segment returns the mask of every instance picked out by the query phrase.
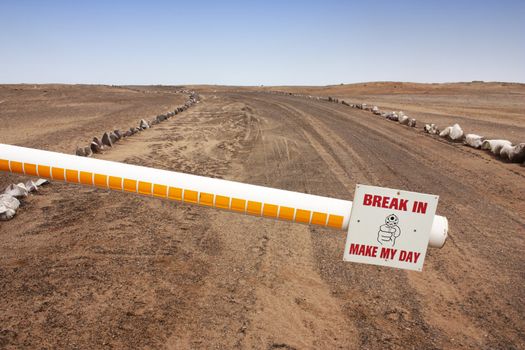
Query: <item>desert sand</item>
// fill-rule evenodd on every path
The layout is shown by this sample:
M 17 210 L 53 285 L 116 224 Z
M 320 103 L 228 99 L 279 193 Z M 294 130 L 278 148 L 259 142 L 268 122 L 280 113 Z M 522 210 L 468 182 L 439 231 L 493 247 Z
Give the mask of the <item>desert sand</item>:
M 429 249 L 423 273 L 342 262 L 345 232 L 247 216 L 201 207 L 55 182 L 26 199 L 14 220 L 0 223 L 0 348 L 105 348 L 378 349 L 525 349 L 525 259 L 525 166 L 503 162 L 488 153 L 422 133 L 423 121 L 445 126 L 458 122 L 466 131 L 525 143 L 525 85 L 495 83 L 429 84 L 371 83 L 324 87 L 249 87 L 191 86 L 201 95 L 201 103 L 165 122 L 125 140 L 97 158 L 221 178 L 351 200 L 357 183 L 397 188 L 440 195 L 438 214 L 449 217 L 449 240 L 442 249 Z M 180 87 L 129 87 L 46 85 L 0 85 L 0 142 L 69 153 L 105 131 L 133 126 L 143 117 L 151 118 L 184 102 L 186 96 L 175 93 Z M 270 94 L 275 90 L 345 99 L 352 103 L 369 103 L 384 109 L 402 110 L 418 120 L 418 128 L 409 128 L 347 106 L 290 95 Z M 0 189 L 27 177 L 0 174 Z

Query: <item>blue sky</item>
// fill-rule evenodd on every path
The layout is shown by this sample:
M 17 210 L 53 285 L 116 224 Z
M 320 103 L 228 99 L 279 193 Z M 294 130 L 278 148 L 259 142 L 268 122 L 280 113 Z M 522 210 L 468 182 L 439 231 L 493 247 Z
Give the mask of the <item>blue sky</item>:
M 293 85 L 320 85 L 372 81 L 446 82 L 479 80 L 525 82 L 525 1 L 412 0 L 408 1 L 198 1 L 16 1 L 0 0 L 0 83 L 47 83 L 164 84 Z

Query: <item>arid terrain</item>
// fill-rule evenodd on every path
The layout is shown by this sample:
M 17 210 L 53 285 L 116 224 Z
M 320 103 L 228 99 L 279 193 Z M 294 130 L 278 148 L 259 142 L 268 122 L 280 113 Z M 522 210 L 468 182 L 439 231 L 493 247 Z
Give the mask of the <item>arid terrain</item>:
M 444 127 L 458 122 L 465 131 L 525 143 L 525 84 L 489 83 L 434 84 L 370 83 L 323 87 L 276 87 L 244 88 L 213 86 L 193 86 L 202 99 L 197 105 L 156 126 L 124 140 L 97 158 L 215 177 L 351 200 L 357 183 L 397 188 L 440 195 L 438 214 L 449 218 L 449 239 L 443 249 L 429 249 L 423 273 L 342 262 L 345 232 L 253 217 L 157 199 L 54 182 L 27 198 L 13 220 L 0 223 L 0 349 L 116 349 L 120 348 L 173 349 L 525 349 L 525 166 L 501 161 L 490 154 L 423 133 L 421 122 L 432 122 Z M 69 153 L 107 130 L 136 126 L 140 119 L 170 110 L 185 100 L 178 87 L 128 87 L 45 85 L 4 85 L 0 87 L 0 142 Z M 344 105 L 297 96 L 269 93 L 276 90 L 318 96 L 331 96 L 357 103 L 374 104 L 385 110 L 399 108 L 418 120 L 418 128 L 410 128 Z M 0 188 L 28 178 L 1 173 Z

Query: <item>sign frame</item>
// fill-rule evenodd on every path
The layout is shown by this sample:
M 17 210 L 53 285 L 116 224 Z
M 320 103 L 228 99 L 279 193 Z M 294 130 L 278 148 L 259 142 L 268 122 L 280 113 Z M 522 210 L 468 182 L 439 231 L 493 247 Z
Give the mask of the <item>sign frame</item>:
M 345 261 L 370 264 L 418 271 L 422 271 L 435 214 L 440 196 L 402 190 L 357 184 L 355 189 L 353 205 L 350 217 L 343 259 Z

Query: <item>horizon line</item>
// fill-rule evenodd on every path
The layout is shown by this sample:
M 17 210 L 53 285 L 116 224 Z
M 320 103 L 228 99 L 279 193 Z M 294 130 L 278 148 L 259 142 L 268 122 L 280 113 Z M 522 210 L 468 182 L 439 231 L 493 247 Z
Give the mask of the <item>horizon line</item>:
M 77 85 L 96 86 L 94 85 L 122 87 L 127 86 L 214 86 L 237 87 L 328 87 L 352 85 L 367 84 L 373 84 L 386 83 L 432 85 L 463 84 L 508 84 L 525 85 L 525 82 L 515 81 L 486 81 L 482 80 L 460 81 L 436 82 L 425 82 L 403 81 L 376 80 L 378 81 L 366 81 L 347 83 L 340 83 L 321 85 L 299 84 L 278 84 L 274 85 L 260 84 L 229 84 L 207 83 L 176 83 L 172 84 L 158 83 L 142 83 L 138 84 L 132 83 L 119 84 L 113 83 L 87 83 L 79 82 L 75 83 L 59 82 L 24 82 L 8 83 L 0 82 L 0 86 L 13 85 Z

